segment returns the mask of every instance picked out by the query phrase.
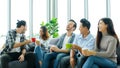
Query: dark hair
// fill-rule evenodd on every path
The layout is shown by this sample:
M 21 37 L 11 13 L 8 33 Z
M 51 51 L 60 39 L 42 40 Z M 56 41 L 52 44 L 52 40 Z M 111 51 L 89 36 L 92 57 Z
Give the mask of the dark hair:
M 83 27 L 87 27 L 89 31 L 91 25 L 89 21 L 86 19 L 84 18 L 79 21 L 81 22 Z
M 22 26 L 26 26 L 26 21 L 22 20 L 21 21 L 17 20 L 18 21 L 17 24 L 17 28 L 20 28 Z
M 73 27 L 75 27 L 74 31 L 76 29 L 77 25 L 77 23 L 72 19 L 70 19 L 69 22 L 73 22 L 74 23 Z
M 46 27 L 44 26 L 39 27 L 42 29 L 43 33 L 42 37 L 40 37 L 44 40 L 47 40 L 49 38 L 49 34 Z
M 98 21 L 103 21 L 107 26 L 107 30 L 108 34 L 116 38 L 117 40 L 117 47 L 119 45 L 119 41 L 118 37 L 115 32 L 112 20 L 109 18 L 103 18 Z M 97 38 L 96 40 L 97 44 L 97 48 L 100 49 L 100 44 L 102 36 L 102 34 L 99 30 L 98 28 L 97 35 L 96 39 Z

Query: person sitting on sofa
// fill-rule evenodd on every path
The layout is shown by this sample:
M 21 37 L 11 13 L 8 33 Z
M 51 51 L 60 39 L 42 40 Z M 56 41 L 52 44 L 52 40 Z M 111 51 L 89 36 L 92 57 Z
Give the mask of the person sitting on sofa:
M 40 68 L 42 64 L 45 53 L 49 52 L 49 50 L 48 46 L 49 48 L 48 44 L 49 46 L 50 36 L 48 32 L 46 27 L 45 26 L 41 26 L 40 29 L 40 38 L 38 42 L 36 39 L 36 45 L 34 51 L 36 58 L 36 68 Z
M 93 51 L 89 50 L 91 51 L 87 50 L 82 50 L 83 55 L 88 56 L 89 56 L 85 63 L 84 64 L 82 68 L 117 68 L 117 61 L 116 48 L 119 44 L 119 40 L 114 30 L 114 28 L 112 20 L 109 18 L 103 18 L 99 20 L 98 27 L 97 35 L 96 39 L 96 43 L 95 50 Z
M 71 48 L 70 56 L 67 56 L 63 57 L 61 61 L 60 62 L 60 68 L 68 68 L 69 63 L 71 67 L 74 68 L 75 68 L 75 64 L 76 64 L 76 68 L 82 68 L 83 63 L 84 63 L 87 58 L 88 57 L 83 56 L 80 51 L 82 50 L 80 49 L 86 49 L 93 50 L 94 48 L 95 40 L 93 36 L 90 32 L 90 28 L 91 24 L 90 23 L 87 19 L 83 18 L 80 20 L 80 24 L 79 28 L 80 34 L 76 36 L 74 41 L 72 45 L 72 50 Z
M 67 27 L 66 27 L 66 30 L 68 31 L 59 38 L 59 41 L 57 42 L 57 45 L 54 45 L 50 47 L 50 53 L 46 53 L 43 61 L 43 65 L 42 68 L 49 68 L 49 64 L 50 64 L 50 62 L 52 59 L 55 59 L 55 61 L 54 64 L 56 67 L 59 64 L 59 60 L 61 59 L 62 56 L 67 55 L 67 53 L 69 53 L 69 50 L 66 49 L 65 45 L 66 45 L 66 43 L 72 43 L 75 37 L 75 34 L 73 32 L 76 29 L 76 25 L 77 25 L 76 22 L 73 20 L 72 19 L 68 21 Z M 63 54 L 60 53 L 63 53 Z M 63 55 L 61 56 L 61 55 Z M 66 53 L 66 54 L 65 53 Z M 56 58 L 56 59 L 55 58 Z
M 6 39 L 5 46 L 3 47 L 5 47 L 2 52 L 1 59 L 1 64 L 2 68 L 8 68 L 8 63 L 15 60 L 19 60 L 21 62 L 25 60 L 29 61 L 28 62 L 28 68 L 34 68 L 35 66 L 35 62 L 34 64 L 35 58 L 33 53 L 26 53 L 26 46 L 24 45 L 31 43 L 31 41 L 26 39 L 24 34 L 26 30 L 27 26 L 26 28 L 26 21 L 22 20 L 17 22 L 17 26 L 16 27 L 18 28 L 10 30 L 9 30 L 7 34 Z

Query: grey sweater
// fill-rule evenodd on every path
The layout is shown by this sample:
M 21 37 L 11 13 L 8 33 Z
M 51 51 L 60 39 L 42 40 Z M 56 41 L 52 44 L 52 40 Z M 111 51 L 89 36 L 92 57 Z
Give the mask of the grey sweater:
M 117 39 L 112 36 L 108 35 L 106 35 L 102 37 L 100 45 L 100 49 L 99 50 L 96 46 L 95 49 L 97 52 L 96 51 L 96 56 L 100 56 L 106 58 L 107 58 L 117 63 L 117 59 L 116 50 Z

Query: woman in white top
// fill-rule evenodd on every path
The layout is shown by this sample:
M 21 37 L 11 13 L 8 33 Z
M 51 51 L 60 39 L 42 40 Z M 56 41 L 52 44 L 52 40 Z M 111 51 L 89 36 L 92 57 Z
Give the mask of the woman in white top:
M 38 40 L 40 41 L 36 40 L 36 46 L 34 50 L 34 51 L 36 58 L 36 68 L 40 68 L 40 67 L 42 64 L 43 58 L 45 54 L 45 53 L 49 51 L 48 49 L 49 41 L 49 37 L 50 37 L 46 27 L 45 26 L 41 26 L 40 31 L 40 40 Z

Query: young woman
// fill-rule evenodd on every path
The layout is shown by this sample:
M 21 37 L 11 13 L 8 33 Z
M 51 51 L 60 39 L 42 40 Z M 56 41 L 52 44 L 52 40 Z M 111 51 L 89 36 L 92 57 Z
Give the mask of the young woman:
M 116 48 L 119 44 L 119 41 L 117 36 L 114 30 L 114 28 L 112 20 L 109 18 L 103 18 L 99 20 L 98 26 L 98 30 L 97 34 L 96 43 L 95 51 L 83 50 L 82 49 L 82 53 L 86 56 L 89 56 L 85 63 L 84 64 L 82 68 L 117 68 L 117 61 Z
M 40 67 L 42 64 L 43 58 L 45 53 L 49 51 L 48 49 L 49 41 L 49 34 L 46 27 L 44 26 L 43 25 L 40 29 L 40 40 L 38 41 L 36 41 L 36 46 L 34 51 L 36 58 L 36 68 L 40 68 Z

